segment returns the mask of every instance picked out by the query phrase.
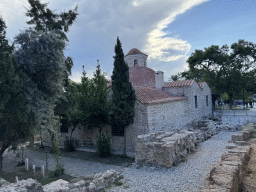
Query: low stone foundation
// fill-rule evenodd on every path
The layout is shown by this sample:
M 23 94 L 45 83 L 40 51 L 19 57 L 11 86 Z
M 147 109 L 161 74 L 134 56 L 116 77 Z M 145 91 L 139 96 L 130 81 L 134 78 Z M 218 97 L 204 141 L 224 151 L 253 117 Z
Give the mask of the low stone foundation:
M 221 160 L 222 161 L 215 166 L 213 168 L 210 172 L 209 181 L 209 185 L 205 187 L 205 188 L 200 191 L 205 192 L 214 192 L 221 191 L 238 192 L 241 186 L 241 184 L 243 180 L 244 175 L 244 171 L 248 164 L 250 158 L 251 148 L 250 146 L 238 146 L 234 148 L 229 150 L 227 154 L 222 155 Z
M 142 135 L 138 136 L 135 149 L 136 155 L 135 162 L 138 164 L 142 164 L 161 165 L 167 167 L 172 167 L 173 163 L 181 161 L 190 151 L 194 151 L 195 147 L 195 141 L 196 137 L 194 132 L 184 131 L 185 132 L 173 133 L 174 132 L 165 133 L 161 132 Z
M 137 139 L 135 143 L 135 163 L 139 164 L 158 165 L 166 167 L 171 167 L 175 163 L 177 163 L 183 160 L 187 154 L 195 150 L 195 145 L 208 139 L 217 134 L 220 130 L 226 130 L 235 131 L 243 129 L 241 125 L 220 124 L 216 122 L 208 120 L 200 122 L 200 126 L 194 127 L 187 130 L 183 130 L 176 132 L 165 132 L 161 131 L 154 133 L 146 134 L 137 136 Z
M 0 189 L 0 192 L 12 191 L 33 192 L 65 192 L 63 191 L 72 192 L 80 192 L 78 191 L 94 192 L 101 191 L 106 187 L 111 184 L 118 179 L 118 175 L 116 171 L 114 170 L 108 170 L 104 172 L 99 174 L 94 174 L 90 176 L 86 177 L 75 178 L 70 182 L 60 179 L 58 180 L 43 186 L 35 180 L 30 178 L 26 180 L 19 181 L 18 183 L 11 183 L 5 182 L 2 180 L 3 185 Z

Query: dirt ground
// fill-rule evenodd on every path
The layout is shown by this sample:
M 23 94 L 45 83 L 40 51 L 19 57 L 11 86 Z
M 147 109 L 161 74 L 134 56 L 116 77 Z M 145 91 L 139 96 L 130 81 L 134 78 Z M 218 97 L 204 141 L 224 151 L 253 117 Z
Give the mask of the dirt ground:
M 1 177 L 10 182 L 15 182 L 15 176 L 18 176 L 19 180 L 30 178 L 37 179 L 40 183 L 45 184 L 53 181 L 59 178 L 49 177 L 48 177 L 44 179 L 41 179 L 41 172 L 40 168 L 36 168 L 36 173 L 33 173 L 32 168 L 31 166 L 29 172 L 25 171 L 25 170 L 24 166 L 17 166 L 18 160 L 22 159 L 20 158 L 22 157 L 16 157 L 16 153 L 10 152 L 9 154 L 8 152 L 8 157 L 9 161 L 4 163 L 3 166 L 5 171 L 1 172 L 0 173 L 0 177 Z M 134 158 L 126 157 L 124 158 L 118 155 L 112 155 L 108 157 L 103 158 L 98 156 L 97 153 L 88 152 L 80 151 L 66 152 L 65 150 L 61 149 L 60 150 L 64 157 L 68 157 L 73 158 L 102 163 L 120 166 L 128 166 L 132 164 L 135 160 Z M 54 154 L 51 148 L 47 147 L 46 147 L 42 149 L 34 149 L 30 147 L 29 149 L 39 151 L 43 153 L 47 151 L 48 152 Z M 69 181 L 69 180 L 74 178 L 70 176 L 64 174 L 59 177 L 61 179 L 63 179 Z M 45 174 L 48 175 L 52 175 L 51 171 L 50 171 Z
M 243 182 L 243 187 L 242 192 L 256 192 L 256 139 L 251 139 L 249 143 L 251 144 L 252 148 L 251 156 L 248 165 Z
M 111 155 L 107 157 L 99 157 L 97 153 L 91 152 L 79 151 L 67 152 L 63 149 L 60 149 L 61 153 L 64 157 L 68 157 L 90 161 L 101 163 L 109 164 L 111 165 L 124 166 L 124 165 L 128 166 L 135 162 L 135 158 L 125 157 L 120 156 L 122 155 Z M 54 152 L 48 147 L 43 148 L 45 149 L 39 149 L 39 151 L 44 152 L 45 150 L 50 152 L 50 153 L 54 154 Z

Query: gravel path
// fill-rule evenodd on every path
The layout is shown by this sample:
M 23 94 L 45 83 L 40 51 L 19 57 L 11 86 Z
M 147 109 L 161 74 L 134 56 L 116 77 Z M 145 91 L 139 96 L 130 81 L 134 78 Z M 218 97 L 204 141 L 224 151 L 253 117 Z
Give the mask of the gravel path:
M 219 134 L 214 136 L 210 139 L 204 142 L 199 144 L 197 153 L 189 154 L 187 162 L 179 163 L 177 167 L 165 168 L 157 168 L 145 166 L 138 168 L 138 166 L 134 165 L 124 169 L 122 173 L 124 177 L 124 185 L 119 187 L 113 187 L 106 191 L 129 191 L 134 192 L 141 191 L 154 192 L 158 191 L 169 192 L 198 192 L 206 182 L 206 177 L 209 176 L 209 173 L 214 163 L 218 163 L 221 159 L 221 155 L 227 151 L 226 147 L 229 143 L 227 142 L 231 139 L 231 135 L 235 132 L 220 132 Z
M 124 177 L 123 181 L 124 185 L 117 187 L 112 187 L 106 191 L 131 191 L 129 192 L 146 191 L 148 192 L 153 191 L 184 192 L 198 192 L 200 189 L 206 182 L 205 178 L 208 176 L 213 164 L 219 162 L 222 154 L 226 152 L 226 147 L 229 143 L 227 142 L 231 139 L 231 135 L 235 132 L 225 132 L 223 131 L 204 142 L 199 144 L 196 152 L 188 155 L 186 162 L 180 163 L 175 167 L 168 168 L 159 168 L 144 166 L 141 167 L 134 164 L 129 167 L 111 165 L 67 157 L 63 157 L 61 161 L 64 165 L 65 169 L 65 173 L 76 177 L 90 175 L 94 173 L 99 173 L 110 169 L 114 169 L 121 173 Z M 25 157 L 28 157 L 30 166 L 33 164 L 39 166 L 45 165 L 45 154 L 40 152 L 25 150 Z M 5 170 L 13 171 L 15 166 L 20 158 L 17 158 L 14 153 L 6 153 L 4 155 Z M 55 163 L 53 154 L 49 154 L 48 161 L 50 170 L 54 170 L 56 164 Z

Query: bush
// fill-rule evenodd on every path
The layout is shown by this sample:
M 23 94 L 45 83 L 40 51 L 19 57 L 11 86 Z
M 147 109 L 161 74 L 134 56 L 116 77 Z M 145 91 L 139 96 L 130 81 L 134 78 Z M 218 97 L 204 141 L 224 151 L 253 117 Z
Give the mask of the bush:
M 54 176 L 59 177 L 63 174 L 65 169 L 64 168 L 62 164 L 57 164 L 54 172 Z
M 102 134 L 98 137 L 97 138 L 97 152 L 100 157 L 105 157 L 109 155 L 110 155 L 111 151 L 111 145 L 110 138 L 106 136 L 103 134 Z
M 64 147 L 67 152 L 70 152 L 75 151 L 74 143 L 74 139 L 71 139 L 71 140 L 67 138 L 66 139 L 64 143 Z

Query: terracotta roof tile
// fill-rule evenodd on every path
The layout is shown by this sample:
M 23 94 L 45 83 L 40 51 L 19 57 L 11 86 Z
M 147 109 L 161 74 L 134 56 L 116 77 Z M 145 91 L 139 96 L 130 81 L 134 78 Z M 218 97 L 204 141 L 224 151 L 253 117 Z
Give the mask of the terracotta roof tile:
M 194 80 L 184 80 L 180 81 L 176 81 L 170 82 L 165 82 L 164 87 L 178 87 L 187 86 L 191 86 L 193 84 Z
M 202 88 L 203 88 L 203 86 L 207 83 L 205 82 L 198 82 L 199 87 Z
M 188 98 L 186 97 L 176 97 L 172 96 L 168 93 L 161 90 L 155 89 L 156 88 L 144 87 L 134 86 L 134 87 L 136 94 L 137 98 L 141 103 L 145 104 L 149 104 L 162 103 L 175 101 L 180 100 L 185 100 Z
M 136 48 L 134 48 L 130 50 L 125 56 L 131 55 L 142 54 L 147 55 L 141 52 L 141 51 Z
M 129 70 L 129 74 L 130 82 L 131 82 L 133 86 L 151 87 L 155 87 L 155 74 L 154 70 L 151 69 L 145 66 L 138 66 L 136 67 L 130 67 Z M 112 81 L 111 80 L 107 87 L 110 87 L 112 83 Z

